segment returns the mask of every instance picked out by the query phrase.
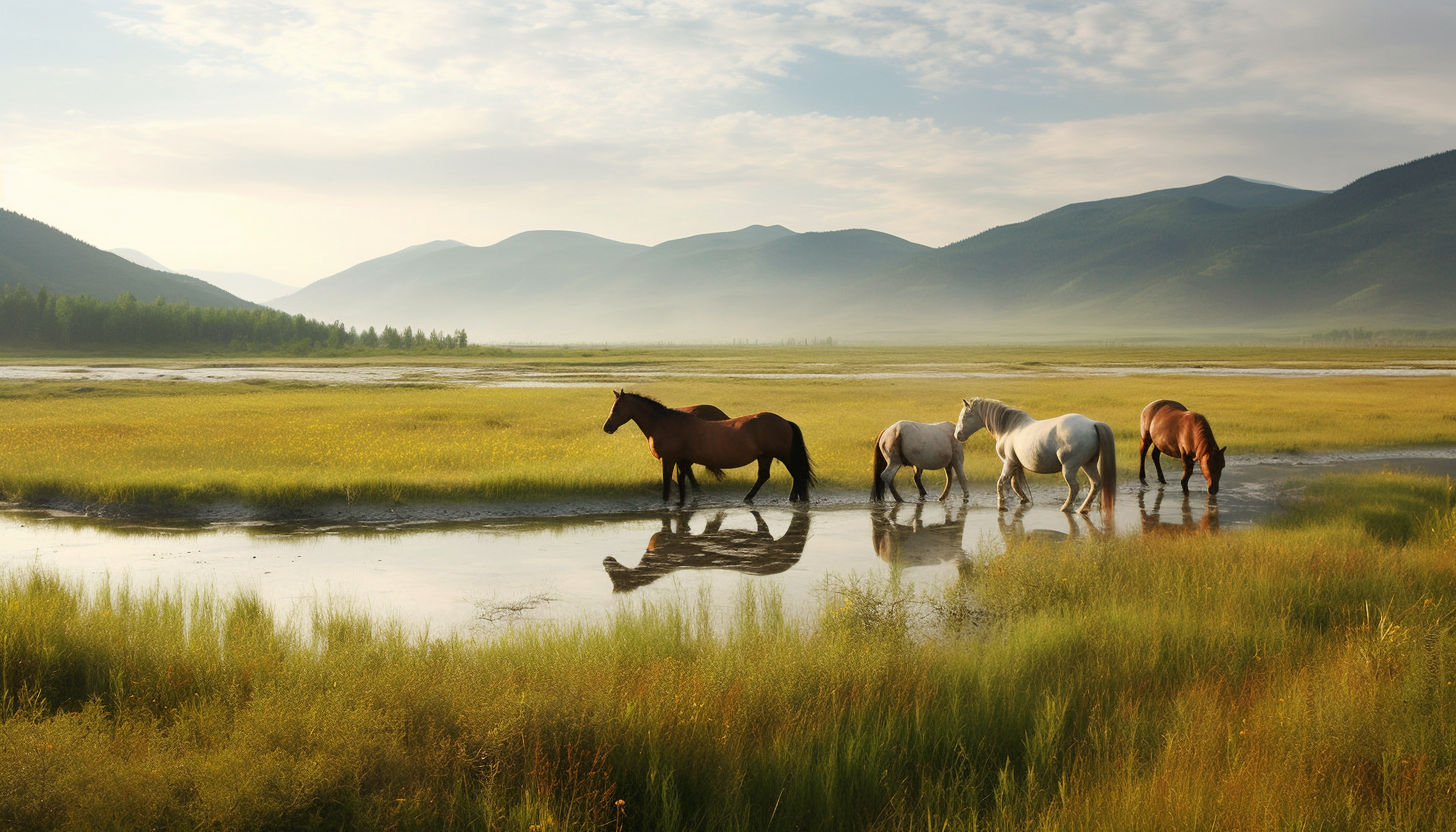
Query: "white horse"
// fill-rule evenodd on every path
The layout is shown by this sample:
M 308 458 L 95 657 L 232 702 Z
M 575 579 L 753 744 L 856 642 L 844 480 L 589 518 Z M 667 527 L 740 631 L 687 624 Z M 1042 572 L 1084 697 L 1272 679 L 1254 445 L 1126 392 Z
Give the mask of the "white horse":
M 1025 485 L 1025 471 L 1047 474 L 1061 471 L 1070 489 L 1062 511 L 1070 511 L 1080 489 L 1076 474 L 1079 468 L 1086 472 L 1092 487 L 1078 511 L 1086 515 L 1095 497 L 1100 494 L 1103 511 L 1110 510 L 1115 499 L 1116 471 L 1113 435 L 1109 426 L 1077 414 L 1069 414 L 1047 420 L 1036 420 L 1026 413 L 996 400 L 977 398 L 963 403 L 954 436 L 962 443 L 983 426 L 993 435 L 997 454 L 1003 462 L 1002 472 L 997 482 L 998 509 L 1006 510 L 1004 490 L 1009 484 L 1025 504 L 1031 501 Z
M 952 488 L 952 474 L 957 477 L 963 493 L 963 500 L 969 500 L 967 480 L 964 470 L 964 445 L 956 439 L 954 423 L 946 422 L 930 424 L 911 421 L 899 421 L 882 431 L 876 442 L 874 458 L 874 470 L 873 499 L 882 500 L 887 485 L 896 502 L 903 501 L 894 484 L 894 478 L 902 466 L 912 467 L 920 499 L 924 500 L 927 494 L 922 482 L 922 472 L 927 469 L 944 469 L 946 473 L 946 484 L 938 499 L 944 501 Z

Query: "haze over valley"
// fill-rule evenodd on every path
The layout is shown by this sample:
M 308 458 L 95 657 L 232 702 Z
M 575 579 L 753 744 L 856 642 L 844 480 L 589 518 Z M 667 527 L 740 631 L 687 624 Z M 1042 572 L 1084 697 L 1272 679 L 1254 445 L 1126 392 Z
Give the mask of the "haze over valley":
M 840 341 L 943 342 L 1298 334 L 1339 327 L 1434 328 L 1449 326 L 1456 304 L 1456 150 L 1370 174 L 1331 194 L 1227 176 L 1198 185 L 1075 204 L 936 248 L 870 229 L 799 233 L 777 224 L 677 238 L 651 247 L 572 231 L 526 231 L 485 247 L 437 239 L 363 262 L 298 289 L 251 275 L 179 274 L 137 250 L 117 249 L 112 257 L 48 227 L 7 212 L 0 219 L 0 282 L 109 299 L 122 292 L 207 306 L 263 303 L 283 311 L 358 328 L 408 325 L 447 332 L 463 329 L 483 343 L 698 343 L 832 338 Z

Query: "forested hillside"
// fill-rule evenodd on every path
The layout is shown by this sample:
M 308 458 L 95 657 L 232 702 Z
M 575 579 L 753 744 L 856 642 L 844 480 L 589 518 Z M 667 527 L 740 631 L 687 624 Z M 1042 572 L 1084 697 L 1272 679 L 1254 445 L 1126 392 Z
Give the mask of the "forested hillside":
M 348 328 L 337 322 L 329 324 L 267 308 L 235 308 L 195 307 L 186 303 L 170 303 L 160 299 L 145 305 L 126 292 L 114 302 L 100 301 L 85 295 L 54 295 L 44 290 L 34 293 L 21 286 L 0 291 L 0 346 L 34 349 L 120 349 L 137 347 L 195 350 L 308 352 L 317 349 L 447 350 L 467 347 L 468 339 L 464 329 L 447 334 L 386 327 L 380 332 Z

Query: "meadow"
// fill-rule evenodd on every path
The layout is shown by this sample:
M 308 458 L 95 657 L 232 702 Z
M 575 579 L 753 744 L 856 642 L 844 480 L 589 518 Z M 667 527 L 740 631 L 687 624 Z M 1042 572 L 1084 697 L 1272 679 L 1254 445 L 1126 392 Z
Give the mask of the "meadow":
M 419 635 L 339 605 L 315 607 L 310 620 L 282 623 L 257 598 L 178 588 L 81 584 L 34 567 L 0 575 L 0 749 L 0 827 L 19 830 L 203 829 L 800 830 L 1115 830 L 1430 829 L 1456 826 L 1456 640 L 1450 621 L 1456 590 L 1456 498 L 1448 481 L 1386 474 L 1320 480 L 1279 522 L 1236 534 L 1097 538 L 1060 546 L 1031 541 L 969 559 L 946 592 L 917 597 L 890 584 L 844 586 L 815 611 L 788 613 L 775 596 L 744 588 L 730 620 L 714 624 L 704 599 L 629 608 L 611 620 L 518 627 L 475 638 Z
M 873 441 L 881 429 L 899 419 L 954 420 L 962 397 L 996 397 L 1042 418 L 1076 411 L 1114 426 L 1124 477 L 1136 470 L 1137 419 L 1143 405 L 1155 398 L 1174 397 L 1209 416 L 1220 442 L 1237 455 L 1456 443 L 1456 377 L 1321 376 L 1263 377 L 1150 374 L 1199 367 L 1357 368 L 1442 365 L 1449 349 L 1099 348 L 902 348 L 811 347 L 703 349 L 520 350 L 451 365 L 481 368 L 567 387 L 312 385 L 258 380 L 237 383 L 0 381 L 6 417 L 0 424 L 0 499 L 40 502 L 60 496 L 85 502 L 163 504 L 235 501 L 256 505 L 542 500 L 654 493 L 661 472 L 633 426 L 609 437 L 600 430 L 611 404 L 610 385 L 647 393 L 673 406 L 711 402 L 733 414 L 771 410 L 801 424 L 824 489 L 858 493 L 867 489 Z M 992 481 L 1000 467 L 984 432 L 967 443 L 967 473 L 982 484 Z M 725 496 L 747 491 L 752 469 L 740 469 L 727 483 L 707 486 Z M 777 465 L 767 498 L 787 492 L 787 479 Z M 1115 376 L 1054 368 L 1072 365 L 1127 371 Z

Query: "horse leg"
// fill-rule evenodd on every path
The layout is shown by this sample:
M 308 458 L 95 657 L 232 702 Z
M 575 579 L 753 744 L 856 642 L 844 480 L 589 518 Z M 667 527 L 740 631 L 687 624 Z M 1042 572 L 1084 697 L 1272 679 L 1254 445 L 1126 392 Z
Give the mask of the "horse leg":
M 1150 434 L 1143 434 L 1140 439 L 1140 443 L 1139 452 L 1140 456 L 1139 479 L 1142 484 L 1146 486 L 1146 478 L 1145 473 L 1147 453 L 1151 444 L 1151 438 Z
M 1152 459 L 1157 473 L 1159 484 L 1167 484 L 1160 463 L 1161 452 L 1154 446 L 1151 452 Z
M 1080 490 L 1080 486 L 1077 479 L 1077 467 L 1064 464 L 1063 471 L 1064 478 L 1068 485 L 1069 490 L 1066 500 L 1061 508 L 1062 512 L 1070 512 L 1074 503 L 1076 497 Z
M 1186 493 L 1189 490 L 1188 483 L 1195 467 L 1195 459 L 1191 456 L 1186 456 L 1183 458 L 1184 472 L 1181 481 L 1182 490 Z
M 1017 465 L 1010 458 L 1003 462 L 1003 470 L 997 481 L 997 489 L 998 511 L 1006 511 L 1005 496 L 1005 490 L 1008 485 L 1016 489 L 1015 476 Z M 1017 494 L 1022 497 L 1024 503 L 1026 498 L 1018 489 Z
M 1029 486 L 1026 479 L 1025 469 L 1018 464 L 1012 480 L 1012 485 L 1015 492 L 1018 496 L 1023 504 L 1030 504 L 1032 501 L 1029 491 Z
M 887 465 L 885 469 L 881 474 L 881 479 L 888 487 L 896 502 L 902 502 L 903 498 L 895 487 L 894 480 L 902 466 L 897 456 L 888 459 Z
M 948 466 L 945 470 L 946 480 L 944 488 L 937 499 L 941 502 L 945 501 L 952 487 L 953 466 Z
M 1081 514 L 1085 515 L 1089 513 L 1092 503 L 1103 492 L 1103 485 L 1094 459 L 1082 468 L 1087 474 L 1090 484 L 1089 493 L 1078 510 Z
M 963 463 L 958 461 L 952 465 L 963 494 L 963 503 L 969 501 L 969 493 L 967 477 L 964 470 Z
M 695 492 L 700 492 L 701 488 L 697 480 L 690 464 L 689 464 L 682 470 L 685 472 L 687 481 Z
M 927 492 L 923 484 L 922 479 L 923 469 L 917 465 L 912 467 L 913 473 L 913 478 L 919 493 L 919 498 L 922 502 L 926 498 Z
M 757 479 L 754 485 L 744 499 L 747 502 L 751 502 L 765 482 L 769 479 L 769 473 L 773 458 L 771 455 L 764 455 L 758 459 L 759 470 Z
M 688 480 L 692 476 L 690 471 L 691 463 L 684 461 L 677 462 L 679 497 L 678 506 L 685 505 Z
M 662 500 L 666 503 L 670 498 L 670 491 L 675 464 L 668 460 L 662 459 Z

